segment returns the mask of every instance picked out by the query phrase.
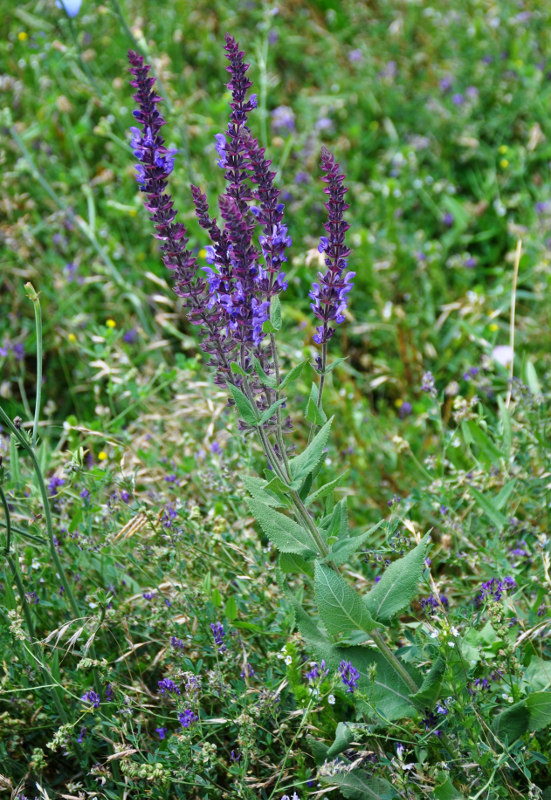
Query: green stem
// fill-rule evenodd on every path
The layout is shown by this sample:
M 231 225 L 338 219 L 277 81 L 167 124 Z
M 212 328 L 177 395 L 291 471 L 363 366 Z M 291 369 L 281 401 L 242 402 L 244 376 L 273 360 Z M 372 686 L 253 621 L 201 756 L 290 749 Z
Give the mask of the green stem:
M 11 533 L 12 529 L 11 524 L 11 518 L 7 501 L 5 494 L 1 486 L 0 487 L 0 501 L 3 507 L 6 519 L 6 540 L 5 553 L 8 554 L 11 548 Z
M 384 640 L 382 636 L 377 630 L 372 630 L 370 635 L 379 650 L 387 662 L 402 679 L 406 684 L 412 693 L 415 694 L 419 689 L 416 683 L 395 654 L 393 653 Z
M 42 340 L 42 319 L 40 302 L 38 293 L 35 290 L 31 282 L 25 284 L 28 298 L 33 302 L 35 317 L 36 341 L 36 359 L 37 363 L 36 372 L 36 392 L 34 417 L 32 439 L 32 447 L 36 448 L 38 433 L 38 428 L 41 402 L 42 386 L 43 341 Z

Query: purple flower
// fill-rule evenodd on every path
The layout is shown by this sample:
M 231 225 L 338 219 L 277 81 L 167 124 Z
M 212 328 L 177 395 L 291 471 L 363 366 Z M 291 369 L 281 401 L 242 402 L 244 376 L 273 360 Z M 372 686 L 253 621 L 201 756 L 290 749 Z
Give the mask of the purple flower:
M 423 374 L 422 379 L 421 390 L 428 394 L 432 397 L 436 397 L 437 393 L 434 376 L 429 370 Z
M 406 401 L 405 401 L 400 405 L 399 410 L 399 415 L 402 419 L 411 414 L 412 410 L 412 406 L 410 402 Z
M 360 674 L 358 670 L 353 666 L 351 662 L 344 660 L 339 663 L 338 671 L 343 683 L 347 686 L 347 693 L 353 693 L 357 687 Z
M 167 729 L 164 727 L 159 727 L 154 730 L 158 733 L 160 740 L 164 740 L 167 732 Z
M 178 638 L 174 636 L 171 636 L 170 643 L 170 644 L 173 649 L 180 650 L 184 650 L 185 646 L 183 640 Z
M 178 713 L 178 718 L 183 728 L 190 728 L 192 724 L 198 720 L 198 716 L 190 709 L 184 709 L 183 712 Z
M 128 344 L 132 344 L 136 343 L 139 337 L 136 330 L 132 328 L 127 331 L 123 335 L 123 341 Z
M 157 682 L 161 694 L 173 694 L 180 695 L 181 691 L 174 681 L 167 678 Z
M 48 483 L 48 494 L 51 496 L 55 496 L 58 492 L 57 490 L 65 484 L 65 480 L 54 475 Z
M 280 106 L 271 111 L 271 126 L 274 133 L 291 132 L 295 131 L 295 115 L 292 109 L 287 106 Z
M 83 743 L 86 735 L 87 730 L 85 726 L 80 727 L 80 732 L 78 737 L 76 741 L 81 744 Z
M 115 697 L 112 686 L 109 682 L 105 688 L 104 697 L 105 695 L 105 700 L 109 702 L 113 701 Z
M 328 212 L 328 221 L 324 226 L 328 235 L 320 238 L 319 252 L 325 252 L 325 262 L 327 269 L 325 273 L 318 273 L 319 282 L 313 283 L 309 295 L 312 300 L 311 307 L 314 314 L 321 322 L 313 338 L 316 343 L 324 344 L 334 335 L 335 329 L 330 323 L 341 324 L 345 319 L 344 313 L 347 307 L 348 295 L 352 288 L 355 273 L 351 272 L 346 273 L 350 251 L 345 244 L 345 234 L 349 227 L 348 223 L 343 219 L 344 212 L 349 206 L 343 199 L 347 189 L 343 186 L 344 176 L 338 164 L 327 148 L 322 147 L 321 162 L 324 174 L 323 181 L 329 185 L 323 191 L 329 195 L 329 200 L 325 205 Z
M 348 60 L 351 64 L 360 63 L 364 60 L 364 56 L 362 50 L 358 49 L 352 49 L 347 55 Z
M 311 669 L 306 673 L 306 679 L 310 682 L 322 681 L 329 672 L 329 668 L 326 668 L 326 663 L 324 659 L 320 663 L 314 662 L 310 665 Z
M 454 218 L 452 214 L 450 212 L 446 212 L 442 218 L 442 221 L 445 226 L 449 227 L 453 226 L 454 222 Z
M 90 492 L 87 488 L 83 488 L 80 493 L 80 497 L 85 501 L 89 500 L 90 496 Z
M 453 104 L 458 106 L 463 105 L 464 101 L 464 96 L 460 93 L 455 93 L 452 97 L 452 102 Z
M 95 691 L 91 690 L 85 693 L 81 696 L 81 700 L 88 703 L 95 708 L 98 708 L 101 702 L 100 697 Z
M 503 580 L 494 578 L 486 582 L 482 583 L 481 590 L 474 600 L 477 606 L 481 605 L 486 600 L 492 600 L 497 601 L 501 600 L 504 591 L 509 591 L 516 588 L 516 582 L 514 578 L 510 576 L 506 576 Z
M 225 631 L 223 625 L 218 621 L 215 623 L 211 623 L 210 625 L 213 635 L 216 647 L 221 654 L 227 650 L 226 646 L 224 643 Z

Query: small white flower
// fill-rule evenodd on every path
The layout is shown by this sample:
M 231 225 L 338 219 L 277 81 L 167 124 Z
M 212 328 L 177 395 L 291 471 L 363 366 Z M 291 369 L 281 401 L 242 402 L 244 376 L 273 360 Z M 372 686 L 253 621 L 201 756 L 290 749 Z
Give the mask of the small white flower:
M 504 367 L 508 367 L 511 363 L 513 359 L 514 355 L 513 348 L 509 345 L 497 345 L 492 351 L 492 358 L 498 363 Z
M 452 648 L 455 647 L 455 643 L 452 641 L 448 641 L 448 646 Z
M 330 694 L 327 699 L 328 699 L 328 703 L 331 705 L 334 705 L 336 701 L 334 695 L 332 694 Z
M 287 655 L 284 660 L 285 662 L 285 664 L 290 665 L 292 664 L 292 657 L 291 655 Z
M 430 637 L 434 639 L 438 639 L 439 638 L 439 634 L 438 630 L 434 629 L 430 632 Z
M 452 625 L 450 631 L 452 636 L 457 637 L 459 636 L 459 631 L 456 627 Z

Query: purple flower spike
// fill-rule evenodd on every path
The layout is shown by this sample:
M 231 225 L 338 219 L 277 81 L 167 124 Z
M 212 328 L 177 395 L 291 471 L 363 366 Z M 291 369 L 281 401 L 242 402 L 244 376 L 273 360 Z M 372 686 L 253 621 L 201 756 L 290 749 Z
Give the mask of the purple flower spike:
M 344 660 L 339 663 L 338 671 L 344 684 L 347 686 L 347 693 L 353 693 L 357 686 L 360 675 L 359 671 L 348 661 Z
M 321 237 L 318 251 L 325 253 L 325 262 L 327 269 L 324 274 L 318 273 L 319 283 L 313 283 L 309 296 L 312 300 L 311 308 L 314 314 L 321 322 L 313 338 L 316 343 L 324 344 L 334 335 L 335 329 L 330 323 L 344 323 L 348 299 L 348 295 L 352 288 L 355 273 L 351 272 L 346 273 L 350 251 L 345 244 L 345 234 L 349 227 L 348 223 L 343 219 L 344 212 L 350 206 L 343 200 L 347 189 L 343 186 L 344 176 L 338 164 L 327 148 L 322 147 L 321 156 L 322 169 L 325 174 L 322 180 L 329 185 L 323 191 L 330 196 L 325 206 L 328 212 L 328 222 L 324 225 L 327 235 Z

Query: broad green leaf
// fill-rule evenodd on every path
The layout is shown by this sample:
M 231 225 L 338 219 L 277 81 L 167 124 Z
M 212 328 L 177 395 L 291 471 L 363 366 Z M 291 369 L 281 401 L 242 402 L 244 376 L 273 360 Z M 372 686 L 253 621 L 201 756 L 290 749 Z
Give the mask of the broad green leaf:
M 435 703 L 439 696 L 442 681 L 446 668 L 446 663 L 442 657 L 439 655 L 432 665 L 429 671 L 424 678 L 420 688 L 411 698 L 418 708 L 431 707 Z
M 487 497 L 474 487 L 470 487 L 470 491 L 476 501 L 496 527 L 501 531 L 508 522 L 507 518 L 499 511 L 494 502 L 490 501 Z
M 292 519 L 268 506 L 252 498 L 246 498 L 252 514 L 256 518 L 265 534 L 281 552 L 294 553 L 300 554 L 312 551 L 312 544 L 308 533 Z
M 312 578 L 314 577 L 314 567 L 312 561 L 307 561 L 304 557 L 294 553 L 280 553 L 279 560 L 279 566 L 282 572 L 288 574 L 305 574 Z
M 262 425 L 272 418 L 276 412 L 279 407 L 285 402 L 286 402 L 286 398 L 281 398 L 273 404 L 261 414 L 258 424 Z
M 322 659 L 331 651 L 331 644 L 328 638 L 320 629 L 313 618 L 304 608 L 288 588 L 284 584 L 283 591 L 295 614 L 295 621 L 298 629 L 307 646 L 312 653 L 320 659 Z
M 278 296 L 274 295 L 271 300 L 270 311 L 270 321 L 275 331 L 280 331 L 282 322 L 281 311 L 281 303 Z
M 319 777 L 322 783 L 329 786 L 336 786 L 344 797 L 350 800 L 391 800 L 399 796 L 396 791 L 389 782 L 382 778 L 371 776 L 361 770 L 353 770 L 350 772 L 342 772 L 329 776 L 324 775 Z
M 326 365 L 325 372 L 327 374 L 334 370 L 336 367 L 348 360 L 348 356 L 343 358 L 338 358 L 332 361 L 330 364 Z
M 347 634 L 356 630 L 370 632 L 379 626 L 372 618 L 363 601 L 362 597 L 336 572 L 318 561 L 315 567 L 315 591 L 316 601 L 321 619 L 330 634 Z
M 323 457 L 329 436 L 333 417 L 323 425 L 323 426 L 307 447 L 301 454 L 290 460 L 289 465 L 291 476 L 295 484 L 304 480 L 316 468 Z
M 282 389 L 288 385 L 294 382 L 300 375 L 304 367 L 308 362 L 308 360 L 303 360 L 289 371 L 281 381 L 279 388 Z
M 365 597 L 366 606 L 374 618 L 379 621 L 386 621 L 407 607 L 418 591 L 418 583 L 425 565 L 425 556 L 429 537 L 427 533 L 420 543 L 403 557 L 391 564 L 383 574 L 380 580 Z
M 551 684 L 551 661 L 542 659 L 534 655 L 524 673 L 523 679 L 526 685 L 527 691 L 537 691 L 547 689 Z
M 445 773 L 441 773 L 438 777 L 441 782 L 434 787 L 433 797 L 434 795 L 435 800 L 464 800 L 464 795 L 457 790 L 453 784 L 449 776 Z
M 257 425 L 257 417 L 256 410 L 247 397 L 238 387 L 228 382 L 227 384 L 240 415 L 245 422 L 250 425 Z
M 305 505 L 308 506 L 317 501 L 321 499 L 331 492 L 344 478 L 348 474 L 348 469 L 347 471 L 333 480 L 318 489 L 306 498 Z
M 509 744 L 511 744 L 528 730 L 530 714 L 526 706 L 525 700 L 512 705 L 496 716 L 491 725 L 493 732 L 500 738 L 507 737 Z
M 269 492 L 269 485 L 267 481 L 255 476 L 243 476 L 242 478 L 245 488 L 251 495 L 255 499 L 266 505 L 276 507 L 283 505 L 283 502 Z
M 321 766 L 326 759 L 327 758 L 328 746 L 308 734 L 306 737 L 306 742 L 315 761 L 318 766 Z
M 327 751 L 327 757 L 332 759 L 348 748 L 350 744 L 354 741 L 354 732 L 351 728 L 349 723 L 343 722 L 338 722 L 335 734 L 335 738 L 332 744 Z
M 306 420 L 312 424 L 322 425 L 327 421 L 327 417 L 322 407 L 318 407 L 319 390 L 317 385 L 313 382 L 311 389 L 306 412 Z
M 525 702 L 530 715 L 529 722 L 529 727 L 530 731 L 538 731 L 551 725 L 551 692 L 545 691 L 540 691 L 529 695 Z
M 344 540 L 339 540 L 332 545 L 328 558 L 338 565 L 345 563 L 351 555 L 365 545 L 371 539 L 372 535 L 380 526 L 384 524 L 384 520 L 380 520 L 379 522 L 364 532 L 355 536 L 349 536 Z

